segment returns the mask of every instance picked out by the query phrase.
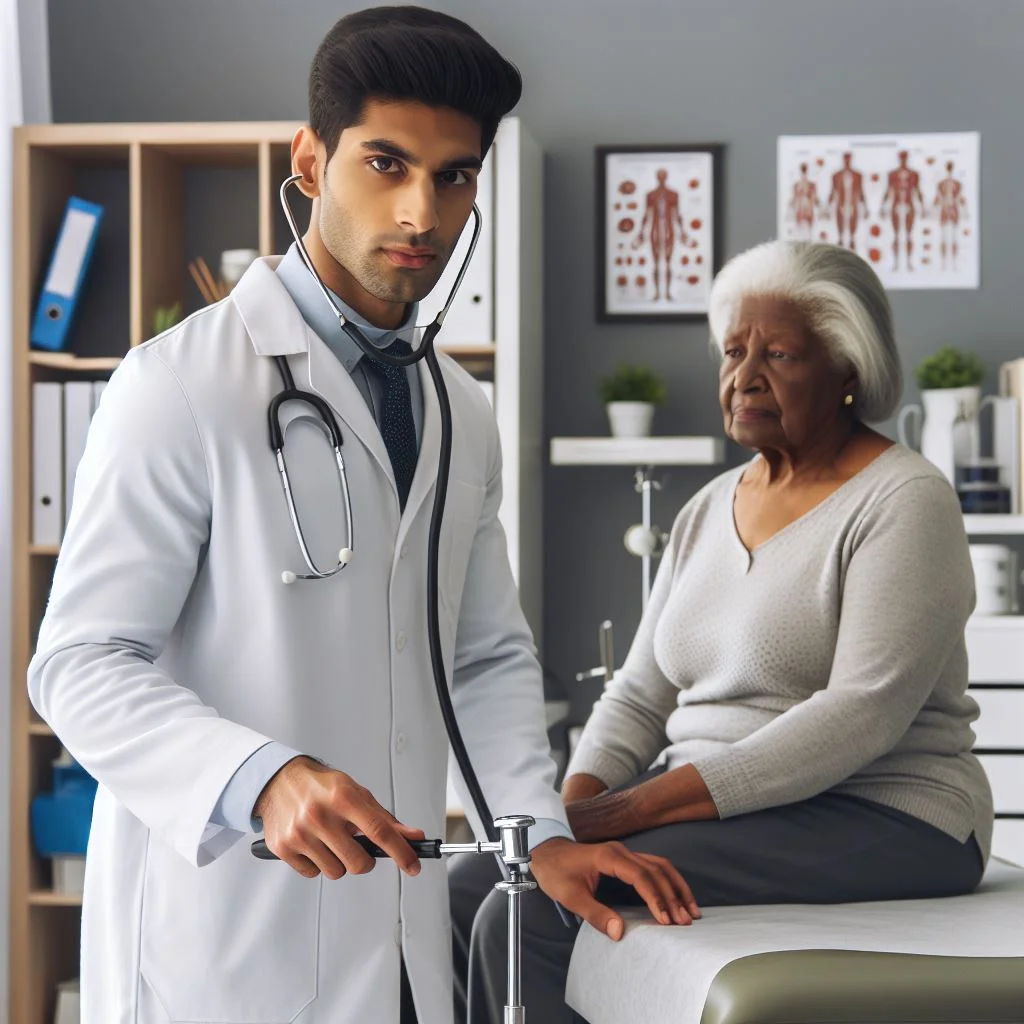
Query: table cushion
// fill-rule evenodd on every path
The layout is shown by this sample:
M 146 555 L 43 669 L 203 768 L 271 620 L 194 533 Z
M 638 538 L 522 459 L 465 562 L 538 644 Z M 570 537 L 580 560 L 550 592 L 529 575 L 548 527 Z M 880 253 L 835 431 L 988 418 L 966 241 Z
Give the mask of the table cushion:
M 704 1006 L 700 1024 L 912 1024 L 1024 1024 L 1024 958 L 952 957 L 839 950 L 808 950 L 757 954 L 731 962 L 715 976 Z
M 690 927 L 660 926 L 641 910 L 626 909 L 627 933 L 617 945 L 585 925 L 580 931 L 569 972 L 566 1000 L 592 1024 L 943 1024 L 1024 1024 L 1024 870 L 993 858 L 979 888 L 970 895 L 940 899 L 828 905 L 789 905 L 707 908 L 702 919 Z

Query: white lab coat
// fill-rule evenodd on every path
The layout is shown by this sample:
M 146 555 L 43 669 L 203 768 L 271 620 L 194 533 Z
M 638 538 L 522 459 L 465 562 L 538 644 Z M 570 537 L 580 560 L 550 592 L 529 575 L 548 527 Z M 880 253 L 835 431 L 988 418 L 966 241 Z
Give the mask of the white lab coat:
M 280 741 L 348 772 L 405 822 L 435 836 L 444 833 L 447 747 L 429 667 L 425 602 L 427 534 L 440 439 L 440 414 L 427 371 L 421 367 L 425 405 L 421 452 L 404 515 L 400 511 L 386 449 L 369 410 L 343 366 L 302 319 L 268 259 L 255 262 L 229 297 L 130 353 L 114 375 L 96 414 L 76 482 L 74 507 L 28 679 L 32 701 L 73 754 L 98 780 L 83 910 L 83 1024 L 163 1024 L 174 1021 L 244 1024 L 376 1024 L 398 1020 L 400 947 L 404 952 L 421 1023 L 451 1020 L 450 941 L 445 867 L 433 860 L 412 880 L 384 860 L 367 876 L 313 881 L 250 855 L 251 836 L 208 824 L 217 799 L 237 768 L 269 738 Z M 441 628 L 458 717 L 493 814 L 522 813 L 564 821 L 545 733 L 541 687 L 528 629 L 520 611 L 499 522 L 500 454 L 496 426 L 483 392 L 452 360 L 443 359 L 453 412 L 454 450 L 440 556 Z M 267 404 L 282 385 L 271 355 L 288 354 L 296 382 L 326 398 L 339 419 L 352 492 L 355 558 L 338 578 L 284 586 L 282 569 L 304 570 L 268 442 Z M 287 454 L 300 516 L 317 565 L 332 565 L 344 537 L 340 493 L 330 449 L 303 407 L 290 403 Z M 470 559 L 478 585 L 464 593 Z

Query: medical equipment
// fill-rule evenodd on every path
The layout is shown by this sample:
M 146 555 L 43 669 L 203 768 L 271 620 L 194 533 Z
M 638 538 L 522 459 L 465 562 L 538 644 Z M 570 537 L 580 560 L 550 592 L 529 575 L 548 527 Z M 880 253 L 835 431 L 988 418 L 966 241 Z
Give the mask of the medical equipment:
M 446 843 L 439 839 L 410 840 L 409 844 L 420 859 L 438 859 L 445 855 L 464 853 L 495 853 L 507 870 L 507 880 L 496 883 L 495 888 L 508 896 L 508 933 L 507 998 L 503 1024 L 525 1024 L 525 1009 L 521 1003 L 521 911 L 519 900 L 522 894 L 537 888 L 536 883 L 527 876 L 531 859 L 528 842 L 528 828 L 536 822 L 530 816 L 507 816 L 495 820 L 493 824 L 499 838 L 492 842 Z M 367 837 L 360 835 L 353 838 L 373 858 L 386 858 L 389 854 Z M 253 854 L 261 859 L 277 859 L 262 839 L 252 846 Z
M 421 343 L 407 355 L 388 354 L 376 348 L 342 312 L 311 261 L 295 221 L 287 195 L 288 187 L 303 177 L 296 173 L 285 180 L 280 187 L 280 200 L 300 257 L 337 317 L 340 326 L 367 358 L 395 367 L 405 367 L 425 359 L 437 396 L 441 421 L 441 441 L 438 470 L 428 535 L 427 632 L 432 669 L 439 706 L 449 741 L 474 806 L 487 835 L 487 843 L 466 844 L 465 850 L 495 854 L 505 880 L 496 886 L 509 895 L 509 1004 L 505 1010 L 505 1024 L 522 1024 L 526 1013 L 519 1003 L 520 919 L 518 895 L 537 887 L 526 875 L 530 861 L 527 830 L 535 821 L 527 816 L 492 818 L 457 724 L 446 679 L 442 652 L 438 596 L 440 534 L 447 494 L 452 448 L 452 421 L 450 400 L 433 343 L 464 278 L 480 234 L 482 216 L 478 207 L 473 205 L 474 228 L 466 256 L 444 306 L 424 331 Z M 296 389 L 284 357 L 277 357 L 285 388 L 271 402 L 269 412 L 271 442 L 295 533 L 309 574 L 282 573 L 283 582 L 326 579 L 341 571 L 354 557 L 353 527 L 348 482 L 342 452 L 343 438 L 330 406 L 319 396 Z M 279 408 L 285 401 L 304 401 L 317 411 L 333 448 L 346 508 L 346 546 L 340 550 L 338 564 L 327 571 L 317 569 L 309 553 L 295 506 L 283 452 L 284 440 L 279 421 Z M 253 854 L 264 859 L 274 858 L 262 839 L 253 844 Z M 431 851 L 452 845 L 433 841 L 426 849 Z M 559 905 L 563 921 L 571 927 L 571 920 Z

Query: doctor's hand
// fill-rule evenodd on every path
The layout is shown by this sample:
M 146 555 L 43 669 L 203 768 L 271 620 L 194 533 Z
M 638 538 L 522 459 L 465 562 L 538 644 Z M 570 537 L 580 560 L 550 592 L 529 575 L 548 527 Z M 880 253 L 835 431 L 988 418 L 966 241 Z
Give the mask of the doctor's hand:
M 688 885 L 669 860 L 655 855 L 633 852 L 619 842 L 592 844 L 577 843 L 564 838 L 553 838 L 537 846 L 532 852 L 531 871 L 540 888 L 569 911 L 584 918 L 592 927 L 616 941 L 624 935 L 624 921 L 619 913 L 595 899 L 594 894 L 602 876 L 615 878 L 635 889 L 658 923 L 688 925 L 702 915 Z
M 376 861 L 351 838 L 360 832 L 375 842 L 410 876 L 420 872 L 419 859 L 406 840 L 426 838 L 424 832 L 401 823 L 365 789 L 348 776 L 308 757 L 297 757 L 285 764 L 264 788 L 254 807 L 254 815 L 262 819 L 265 842 L 271 851 L 301 875 L 311 878 L 321 873 L 332 880 L 348 874 L 363 874 L 373 869 Z

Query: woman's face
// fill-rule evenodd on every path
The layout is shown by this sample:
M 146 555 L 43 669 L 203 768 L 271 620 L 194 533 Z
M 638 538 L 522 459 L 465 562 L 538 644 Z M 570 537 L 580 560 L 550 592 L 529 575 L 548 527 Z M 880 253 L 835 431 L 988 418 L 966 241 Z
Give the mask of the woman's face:
M 854 373 L 838 368 L 822 342 L 809 331 L 801 312 L 792 302 L 774 296 L 760 295 L 745 297 L 730 334 L 726 337 L 720 373 L 720 397 L 726 434 L 742 446 L 756 450 L 771 449 L 797 453 L 850 420 L 850 407 L 844 405 L 845 395 L 852 393 L 856 382 Z

